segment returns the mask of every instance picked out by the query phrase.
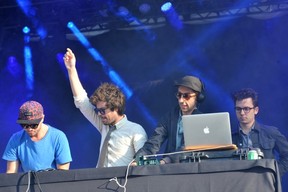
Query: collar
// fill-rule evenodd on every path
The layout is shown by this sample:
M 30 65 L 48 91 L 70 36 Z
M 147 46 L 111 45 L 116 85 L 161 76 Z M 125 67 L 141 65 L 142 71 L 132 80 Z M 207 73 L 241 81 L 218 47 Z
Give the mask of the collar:
M 256 130 L 255 127 L 255 121 L 254 123 L 251 128 L 250 128 L 248 133 L 246 134 L 250 134 L 249 133 Z M 241 128 L 240 124 L 238 124 L 239 130 L 241 134 L 245 134 L 246 135 L 242 128 Z
M 120 121 L 115 124 L 116 129 L 119 129 L 125 125 L 128 121 L 127 117 L 125 114 L 124 116 Z

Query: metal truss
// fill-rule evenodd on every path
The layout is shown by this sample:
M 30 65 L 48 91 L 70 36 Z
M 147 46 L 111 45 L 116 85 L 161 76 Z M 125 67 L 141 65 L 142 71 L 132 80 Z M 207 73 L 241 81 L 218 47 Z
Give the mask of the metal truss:
M 182 0 L 175 2 L 175 9 L 179 16 L 179 19 L 185 24 L 194 24 L 206 22 L 214 22 L 225 19 L 231 19 L 245 16 L 249 16 L 253 18 L 265 19 L 270 18 L 284 14 L 288 13 L 288 1 L 286 0 L 279 1 L 274 0 L 250 1 L 245 0 L 237 1 L 222 1 L 218 0 L 212 1 L 202 1 L 202 4 L 200 6 L 199 1 L 189 1 Z M 103 18 L 99 18 L 98 22 L 93 23 L 96 25 L 91 24 L 95 21 L 91 21 L 90 25 L 81 28 L 82 32 L 111 30 L 115 29 L 120 30 L 139 30 L 149 28 L 161 27 L 167 25 L 167 20 L 164 14 L 160 11 L 159 7 L 159 11 L 155 11 L 147 15 L 139 14 L 137 11 L 135 15 L 133 15 L 133 9 L 131 15 L 127 16 L 128 18 L 111 17 L 107 18 L 107 20 L 103 22 Z
M 165 0 L 77 0 L 32 0 L 32 5 L 35 9 L 35 15 L 44 26 L 51 29 L 53 28 L 57 30 L 64 27 L 67 33 L 69 32 L 66 26 L 68 21 L 73 21 L 80 30 L 88 36 L 99 34 L 112 30 L 134 30 L 148 28 L 161 27 L 167 24 L 167 19 L 160 9 Z M 288 12 L 288 0 L 170 0 L 180 19 L 184 24 L 194 24 L 206 22 L 214 22 L 223 19 L 228 19 L 246 16 L 265 19 L 273 17 L 274 15 L 285 14 Z M 10 4 L 0 6 L 0 18 L 1 28 L 7 30 L 18 30 L 25 25 L 29 25 L 29 21 L 17 4 Z M 150 10 L 146 13 L 140 12 L 139 8 L 144 2 L 150 5 Z M 130 13 L 124 16 L 119 15 L 119 7 L 125 7 Z M 10 0 L 6 2 L 11 2 Z

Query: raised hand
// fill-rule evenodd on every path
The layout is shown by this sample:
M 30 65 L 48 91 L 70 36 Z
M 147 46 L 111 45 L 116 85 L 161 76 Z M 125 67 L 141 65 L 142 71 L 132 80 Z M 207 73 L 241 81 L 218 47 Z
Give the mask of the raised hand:
M 76 63 L 76 58 L 74 54 L 70 48 L 67 48 L 67 50 L 63 58 L 65 65 L 68 71 L 69 69 L 70 71 L 70 69 L 75 67 Z

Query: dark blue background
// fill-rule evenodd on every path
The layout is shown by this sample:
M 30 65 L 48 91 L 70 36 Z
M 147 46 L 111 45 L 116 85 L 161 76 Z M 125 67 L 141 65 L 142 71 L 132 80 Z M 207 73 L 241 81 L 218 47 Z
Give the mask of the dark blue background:
M 143 110 L 138 107 L 135 100 L 139 100 L 147 109 L 149 113 L 156 121 L 177 102 L 174 95 L 173 79 L 184 74 L 193 74 L 200 77 L 204 81 L 206 89 L 206 100 L 199 109 L 205 112 L 217 112 L 226 111 L 230 112 L 232 125 L 236 124 L 236 119 L 230 93 L 241 88 L 250 87 L 259 92 L 260 100 L 260 112 L 257 118 L 260 122 L 278 127 L 284 135 L 288 137 L 287 118 L 288 105 L 286 101 L 288 94 L 287 88 L 288 74 L 288 38 L 287 15 L 270 19 L 257 19 L 246 17 L 197 25 L 184 25 L 183 29 L 178 31 L 168 26 L 149 30 L 156 38 L 152 40 L 142 31 L 127 31 L 113 30 L 107 33 L 89 38 L 91 45 L 97 49 L 134 92 L 134 96 L 127 102 L 126 114 L 130 120 L 140 123 L 150 136 L 156 123 L 147 119 Z M 1 131 L 0 148 L 1 156 L 11 134 L 22 129 L 16 122 L 19 106 L 28 99 L 36 100 L 43 104 L 45 112 L 45 123 L 49 124 L 64 131 L 69 139 L 73 160 L 70 169 L 88 168 L 95 167 L 97 161 L 100 136 L 96 129 L 87 121 L 74 105 L 66 70 L 57 59 L 57 54 L 64 54 L 67 46 L 73 50 L 77 58 L 77 66 L 82 83 L 90 96 L 100 82 L 111 81 L 99 63 L 95 61 L 79 41 L 66 39 L 63 31 L 59 30 L 56 34 L 42 41 L 31 41 L 31 46 L 35 80 L 35 90 L 31 93 L 25 87 L 23 47 L 23 36 L 21 32 L 7 36 L 2 42 L 3 48 L 0 53 L 1 70 L 0 75 L 0 119 Z M 9 72 L 6 65 L 9 56 L 15 56 L 20 66 L 20 71 Z M 1 159 L 0 172 L 5 172 L 6 162 Z M 288 188 L 286 183 L 284 190 Z M 284 181 L 288 180 L 286 175 Z

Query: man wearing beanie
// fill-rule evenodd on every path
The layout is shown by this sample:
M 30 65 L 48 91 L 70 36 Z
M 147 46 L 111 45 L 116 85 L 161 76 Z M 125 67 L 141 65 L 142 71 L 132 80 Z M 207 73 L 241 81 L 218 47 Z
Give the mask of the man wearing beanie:
M 182 116 L 185 115 L 197 114 L 201 113 L 197 108 L 198 104 L 204 101 L 205 96 L 204 91 L 204 86 L 199 78 L 192 76 L 185 76 L 180 79 L 175 81 L 175 86 L 177 87 L 176 98 L 178 100 L 178 104 L 173 110 L 169 112 L 159 121 L 157 126 L 153 134 L 139 151 L 135 155 L 136 159 L 144 155 L 149 155 L 156 154 L 160 149 L 162 144 L 167 141 L 165 153 L 168 153 L 177 151 L 182 150 L 184 142 L 183 137 Z M 177 156 L 165 156 L 160 161 L 161 164 L 178 162 Z
M 65 134 L 61 131 L 47 124 L 44 124 L 44 113 L 43 108 L 41 104 L 35 101 L 27 101 L 21 106 L 19 110 L 19 114 L 17 122 L 22 128 L 22 130 L 13 134 L 8 143 L 5 150 L 2 158 L 7 161 L 7 168 L 6 173 L 17 173 L 20 166 L 22 171 L 27 172 L 32 171 L 53 170 L 55 169 L 68 170 L 72 160 L 70 152 L 69 144 Z

